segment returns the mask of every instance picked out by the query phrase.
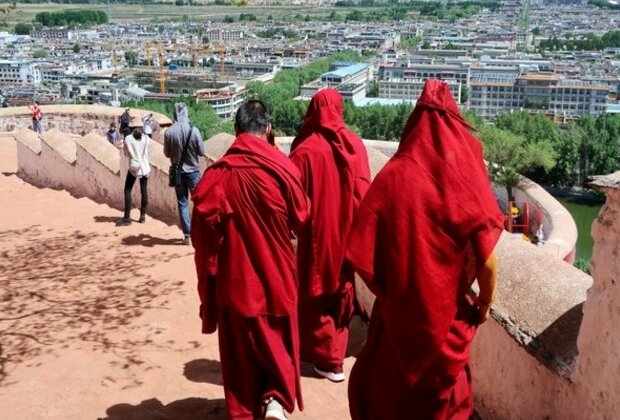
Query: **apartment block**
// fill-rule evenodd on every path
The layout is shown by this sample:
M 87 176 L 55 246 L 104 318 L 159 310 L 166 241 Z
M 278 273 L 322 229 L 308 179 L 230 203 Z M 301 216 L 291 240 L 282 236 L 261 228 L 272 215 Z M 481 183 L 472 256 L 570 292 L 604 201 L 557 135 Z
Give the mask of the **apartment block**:
M 378 82 L 379 90 L 378 96 L 381 98 L 400 99 L 414 100 L 420 97 L 425 83 L 425 79 L 390 79 L 388 80 L 381 80 Z M 446 81 L 457 103 L 461 102 L 462 84 L 455 80 L 446 80 Z
M 208 38 L 209 42 L 218 42 L 238 40 L 244 38 L 244 32 L 241 30 L 224 29 L 221 28 L 217 29 L 210 29 L 206 31 L 203 35 Z
M 195 95 L 197 102 L 207 102 L 214 110 L 219 117 L 226 119 L 233 118 L 239 107 L 245 99 L 247 93 L 245 88 L 236 86 L 234 83 L 224 88 L 208 89 L 203 89 L 196 91 Z
M 54 40 L 52 39 L 60 40 L 67 39 L 69 40 L 73 38 L 73 32 L 65 28 L 51 28 L 49 29 L 43 29 L 39 31 L 33 31 L 29 34 L 32 38 L 46 40 Z
M 33 63 L 23 61 L 5 60 L 0 60 L 0 83 L 31 85 L 39 85 L 41 82 L 41 74 L 37 66 Z
M 379 76 L 380 80 L 415 80 L 420 79 L 425 80 L 432 78 L 446 81 L 455 80 L 465 87 L 469 82 L 471 67 L 470 63 L 452 64 L 431 64 L 413 63 L 409 60 L 400 60 L 393 63 L 383 64 L 379 66 Z
M 483 117 L 493 117 L 499 114 L 522 110 L 542 111 L 567 118 L 575 118 L 583 114 L 595 116 L 604 113 L 607 107 L 609 89 L 607 85 L 600 82 L 575 79 L 567 79 L 552 73 L 530 73 L 513 76 L 500 73 L 494 77 L 487 75 L 483 78 L 472 80 L 470 84 L 470 108 Z

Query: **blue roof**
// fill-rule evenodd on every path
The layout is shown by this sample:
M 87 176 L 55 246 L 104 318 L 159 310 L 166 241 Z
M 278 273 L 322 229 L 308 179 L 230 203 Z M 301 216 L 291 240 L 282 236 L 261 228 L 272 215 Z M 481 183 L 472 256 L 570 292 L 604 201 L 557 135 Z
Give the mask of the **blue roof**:
M 325 73 L 320 77 L 345 77 L 354 74 L 363 70 L 367 68 L 367 64 L 355 64 L 345 67 L 326 73 Z

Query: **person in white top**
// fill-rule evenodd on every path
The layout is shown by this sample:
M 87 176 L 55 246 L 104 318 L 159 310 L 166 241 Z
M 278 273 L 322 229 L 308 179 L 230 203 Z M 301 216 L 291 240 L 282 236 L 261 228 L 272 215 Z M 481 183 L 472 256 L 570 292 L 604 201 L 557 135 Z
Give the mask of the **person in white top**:
M 129 168 L 126 177 L 124 189 L 124 201 L 125 205 L 124 212 L 124 217 L 116 222 L 116 226 L 126 226 L 131 224 L 130 212 L 132 207 L 132 200 L 131 193 L 136 180 L 140 179 L 141 202 L 139 223 L 145 223 L 145 217 L 148 200 L 147 188 L 148 178 L 150 173 L 149 152 L 149 137 L 143 134 L 141 128 L 134 128 L 133 132 L 124 138 L 124 147 L 125 153 L 129 160 Z
M 155 123 L 152 113 L 149 113 L 142 118 L 143 124 L 143 133 L 149 137 L 149 139 L 152 138 L 153 131 Z

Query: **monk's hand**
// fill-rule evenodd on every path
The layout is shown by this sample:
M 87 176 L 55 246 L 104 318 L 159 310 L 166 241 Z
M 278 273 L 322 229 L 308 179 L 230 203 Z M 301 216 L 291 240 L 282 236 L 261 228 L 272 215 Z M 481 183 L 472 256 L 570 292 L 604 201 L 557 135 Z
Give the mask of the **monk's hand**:
M 488 320 L 490 316 L 490 303 L 486 303 L 478 299 L 477 305 L 478 315 L 478 325 L 482 324 Z

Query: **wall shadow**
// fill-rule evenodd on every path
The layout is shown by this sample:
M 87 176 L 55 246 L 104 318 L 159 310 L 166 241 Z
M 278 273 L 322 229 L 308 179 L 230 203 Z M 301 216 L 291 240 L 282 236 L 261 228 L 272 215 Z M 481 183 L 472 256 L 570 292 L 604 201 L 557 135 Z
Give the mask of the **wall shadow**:
M 184 245 L 182 239 L 180 238 L 164 239 L 152 236 L 148 234 L 139 234 L 125 237 L 121 240 L 124 245 L 135 246 L 139 246 L 152 247 L 162 245 Z
M 97 420 L 194 420 L 198 419 L 221 420 L 227 420 L 226 407 L 224 399 L 215 399 L 211 400 L 204 398 L 199 398 L 193 397 L 174 401 L 164 406 L 159 400 L 155 398 L 143 401 L 139 405 L 123 404 L 118 404 L 108 408 L 106 412 L 107 417 L 99 418 Z
M 221 370 L 221 363 L 215 360 L 201 359 L 197 359 L 186 363 L 185 362 L 183 375 L 189 380 L 193 382 L 208 383 L 218 385 L 223 385 L 223 380 Z
M 544 330 L 528 345 L 527 349 L 537 357 L 544 364 L 553 370 L 564 376 L 569 375 L 571 371 L 578 354 L 577 341 L 581 324 L 583 317 L 583 302 L 574 306 L 559 317 Z

